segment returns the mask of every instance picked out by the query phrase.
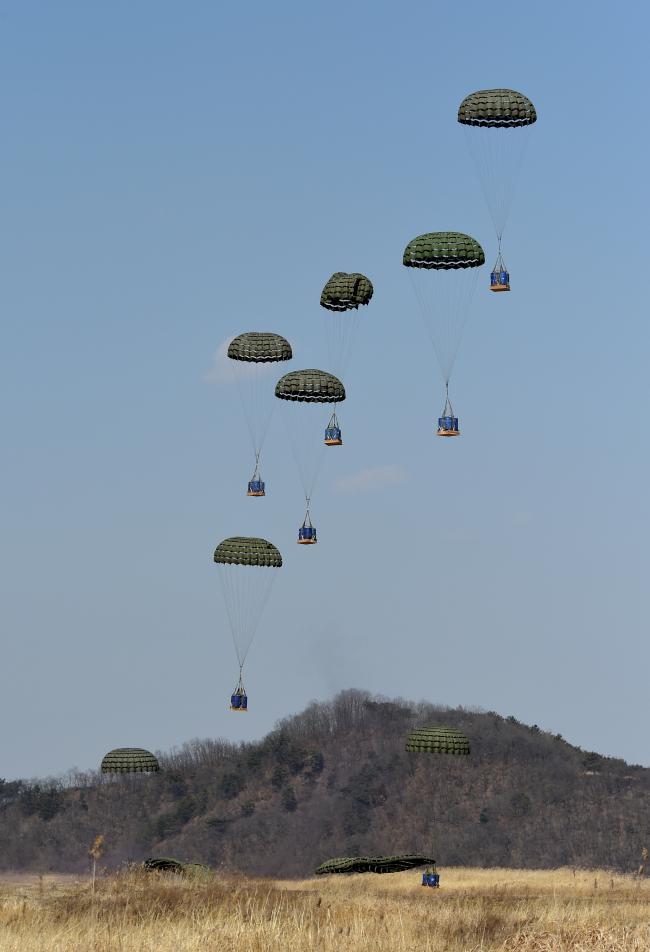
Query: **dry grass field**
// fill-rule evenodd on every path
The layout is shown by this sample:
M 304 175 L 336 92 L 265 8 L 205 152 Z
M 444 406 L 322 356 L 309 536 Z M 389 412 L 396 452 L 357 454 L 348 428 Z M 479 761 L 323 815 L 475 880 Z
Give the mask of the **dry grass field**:
M 15 952 L 194 952 L 300 952 L 338 950 L 349 952 L 473 952 L 480 949 L 519 952 L 648 952 L 650 948 L 650 879 L 641 880 L 597 871 L 545 871 L 444 869 L 441 890 L 421 888 L 417 871 L 381 876 L 371 874 L 300 881 L 270 881 L 218 876 L 190 881 L 171 874 L 132 872 L 99 878 L 93 895 L 90 882 L 53 877 L 0 880 L 0 949 Z

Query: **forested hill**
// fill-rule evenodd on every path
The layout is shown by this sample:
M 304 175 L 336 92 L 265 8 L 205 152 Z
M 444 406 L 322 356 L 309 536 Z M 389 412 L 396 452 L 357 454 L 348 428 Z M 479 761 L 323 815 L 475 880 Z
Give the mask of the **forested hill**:
M 168 856 L 261 875 L 292 876 L 308 874 L 326 858 L 345 855 L 406 853 L 430 850 L 432 815 L 436 818 L 436 856 L 443 865 L 546 867 L 566 865 L 636 869 L 643 845 L 650 845 L 650 770 L 580 749 L 555 736 L 500 715 L 375 698 L 363 691 L 345 691 L 328 703 L 312 703 L 303 713 L 285 720 L 260 743 L 234 745 L 221 741 L 194 741 L 161 758 L 161 773 L 108 782 L 96 774 L 72 775 L 64 781 L 0 782 L 0 866 L 4 869 L 79 871 L 86 869 L 88 848 L 98 833 L 107 836 L 103 861 L 109 867 L 150 856 Z M 441 724 L 462 729 L 472 740 L 470 757 L 405 753 L 405 736 L 413 727 Z

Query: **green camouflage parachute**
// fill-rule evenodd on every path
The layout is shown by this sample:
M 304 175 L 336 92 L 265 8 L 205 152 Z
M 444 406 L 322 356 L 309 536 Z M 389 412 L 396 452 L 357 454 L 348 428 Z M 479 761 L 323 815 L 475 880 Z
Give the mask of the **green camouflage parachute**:
M 453 412 L 449 398 L 449 383 L 470 311 L 479 268 L 486 262 L 482 246 L 472 237 L 462 232 L 427 232 L 412 239 L 403 251 L 403 264 L 408 270 L 424 323 L 435 353 L 446 389 L 446 401 L 437 433 L 444 435 L 458 433 L 458 421 Z
M 466 735 L 454 728 L 434 726 L 436 727 L 426 727 L 417 729 L 410 733 L 406 742 L 406 752 L 414 752 L 441 753 L 455 755 L 470 755 L 470 742 Z
M 460 105 L 458 112 L 458 122 L 464 125 L 490 127 L 512 128 L 530 125 L 536 122 L 537 116 L 533 103 L 524 95 L 516 91 L 508 89 L 490 89 L 477 91 L 467 96 Z
M 232 537 L 224 540 L 216 547 L 213 558 L 215 563 L 226 565 L 238 565 L 271 567 L 278 568 L 282 566 L 282 557 L 280 552 L 273 544 L 262 538 L 250 537 Z
M 346 311 L 352 309 L 356 309 L 361 305 L 367 305 L 373 296 L 373 285 L 367 277 L 359 273 L 336 272 L 329 279 L 325 285 L 321 294 L 320 301 L 321 306 L 332 311 Z
M 485 256 L 481 245 L 474 239 L 466 234 L 454 232 L 434 232 L 421 235 L 411 240 L 406 247 L 403 254 L 403 265 L 410 268 L 444 270 L 473 268 L 485 264 Z
M 275 405 L 272 396 L 273 379 L 269 372 L 270 364 L 292 360 L 292 348 L 285 338 L 275 333 L 254 331 L 241 334 L 231 340 L 227 351 L 230 369 L 239 389 L 245 417 L 253 446 L 255 463 L 252 476 L 248 483 L 247 496 L 262 497 L 266 495 L 265 484 L 260 475 L 260 457 Z
M 368 872 L 381 873 L 390 873 L 403 871 L 427 865 L 433 865 L 436 861 L 428 856 L 417 854 L 403 854 L 394 856 L 364 857 L 346 857 L 330 859 L 319 866 L 315 871 L 315 875 L 362 873 Z
M 233 360 L 248 362 L 273 362 L 286 361 L 292 359 L 292 348 L 288 341 L 280 335 L 268 332 L 248 332 L 239 335 L 230 342 L 227 353 L 228 357 Z
M 309 370 L 293 371 L 288 373 L 279 380 L 275 388 L 275 396 L 282 400 L 313 403 L 333 403 L 345 400 L 346 395 L 344 386 L 338 378 L 331 374 L 320 370 L 308 369 Z
M 101 773 L 135 773 L 158 772 L 160 767 L 156 757 L 147 750 L 139 748 L 122 748 L 112 750 L 105 755 L 101 763 Z
M 465 136 L 497 236 L 498 252 L 491 278 L 491 291 L 510 291 L 510 275 L 503 256 L 502 240 L 532 126 L 537 120 L 536 110 L 531 100 L 521 93 L 510 89 L 478 90 L 464 98 L 458 109 L 458 121 L 464 129 Z
M 159 858 L 148 858 L 143 863 L 143 868 L 149 871 L 160 872 L 170 872 L 190 878 L 206 878 L 212 874 L 212 870 L 206 864 L 192 863 L 184 863 L 175 859 L 166 857 Z
M 273 544 L 262 538 L 254 537 L 231 537 L 221 541 L 214 551 L 213 560 L 218 566 L 217 572 L 222 590 L 236 656 L 239 666 L 239 686 L 244 694 L 242 679 L 243 667 L 257 632 L 263 612 L 279 569 L 283 565 L 281 553 Z M 268 568 L 274 569 L 269 573 Z

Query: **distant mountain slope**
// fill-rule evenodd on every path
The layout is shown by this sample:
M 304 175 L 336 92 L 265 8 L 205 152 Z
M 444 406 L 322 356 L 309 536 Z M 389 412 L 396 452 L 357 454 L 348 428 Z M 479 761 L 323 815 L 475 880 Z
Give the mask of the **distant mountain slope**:
M 584 751 L 557 737 L 498 715 L 376 698 L 362 691 L 345 691 L 328 703 L 311 703 L 304 712 L 280 723 L 262 742 L 237 746 L 221 741 L 193 741 L 171 755 L 161 755 L 161 774 L 107 782 L 95 774 L 77 776 L 67 782 L 0 783 L 0 868 L 69 871 L 87 869 L 87 850 L 98 832 L 106 835 L 105 863 L 110 866 L 152 855 L 167 856 L 264 875 L 293 876 L 309 874 L 327 857 L 428 852 L 431 848 L 431 814 L 436 816 L 435 854 L 442 865 L 541 867 L 568 865 L 635 869 L 643 845 L 650 844 L 650 770 Z M 431 723 L 458 727 L 471 738 L 471 757 L 405 753 L 404 740 L 409 729 Z

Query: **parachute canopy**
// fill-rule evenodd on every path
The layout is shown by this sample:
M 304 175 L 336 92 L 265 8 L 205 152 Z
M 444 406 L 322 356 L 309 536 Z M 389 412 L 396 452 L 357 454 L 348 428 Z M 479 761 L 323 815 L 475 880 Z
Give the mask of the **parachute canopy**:
M 292 359 L 292 348 L 288 341 L 280 335 L 268 332 L 248 332 L 239 335 L 230 342 L 227 354 L 230 359 L 254 363 L 284 361 Z
M 357 308 L 361 305 L 367 305 L 373 296 L 373 285 L 367 277 L 359 273 L 336 272 L 329 278 L 322 291 L 320 301 L 321 306 L 332 311 L 344 311 Z
M 474 239 L 466 234 L 454 232 L 434 232 L 421 235 L 411 240 L 404 250 L 403 259 L 404 266 L 412 268 L 442 270 L 474 268 L 485 264 L 485 256 L 481 245 Z
M 324 371 L 313 369 L 290 372 L 281 378 L 275 386 L 275 396 L 282 400 L 312 403 L 333 403 L 345 400 L 345 389 L 341 381 L 336 377 Z
M 433 865 L 436 861 L 429 857 L 419 854 L 404 854 L 395 856 L 363 857 L 346 857 L 330 859 L 319 866 L 315 871 L 316 875 L 343 873 L 362 873 L 366 872 L 385 873 L 398 872 L 415 868 L 425 865 Z
M 491 127 L 513 128 L 530 125 L 536 122 L 537 116 L 533 103 L 524 94 L 508 89 L 491 89 L 477 91 L 467 96 L 459 106 L 458 115 L 458 122 L 464 125 Z
M 250 537 L 231 537 L 222 541 L 216 548 L 214 554 L 214 562 L 223 565 L 238 565 L 272 567 L 278 568 L 282 566 L 282 557 L 280 552 L 273 544 L 262 538 Z
M 409 734 L 406 743 L 406 752 L 415 752 L 440 753 L 456 755 L 470 755 L 470 742 L 466 735 L 454 728 L 439 726 L 418 728 Z
M 139 748 L 121 748 L 112 750 L 105 755 L 101 763 L 101 773 L 119 773 L 158 772 L 160 767 L 156 757 L 147 750 Z

